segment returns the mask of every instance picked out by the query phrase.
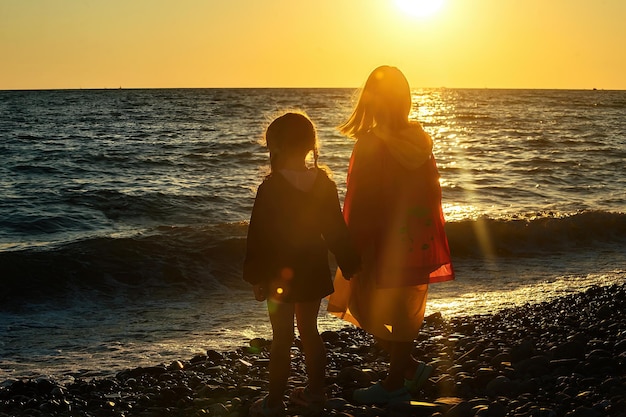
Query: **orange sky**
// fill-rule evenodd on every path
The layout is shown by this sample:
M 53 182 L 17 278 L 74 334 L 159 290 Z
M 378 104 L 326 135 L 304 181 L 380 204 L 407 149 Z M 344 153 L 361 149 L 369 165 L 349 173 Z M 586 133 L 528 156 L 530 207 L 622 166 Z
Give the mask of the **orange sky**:
M 444 6 L 434 16 L 419 19 L 401 11 L 393 0 L 176 0 L 0 0 L 0 89 L 232 87 L 360 87 L 373 67 L 383 64 L 395 65 L 404 71 L 412 87 L 505 88 L 626 89 L 626 0 L 445 0 Z

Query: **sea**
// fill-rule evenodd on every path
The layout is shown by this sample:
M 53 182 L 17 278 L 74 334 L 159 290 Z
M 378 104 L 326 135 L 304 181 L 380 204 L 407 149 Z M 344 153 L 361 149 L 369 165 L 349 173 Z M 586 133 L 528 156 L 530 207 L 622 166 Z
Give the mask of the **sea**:
M 316 124 L 320 142 L 320 162 L 332 172 L 342 200 L 353 141 L 341 136 L 336 128 L 350 113 L 359 93 L 355 88 L 338 89 L 147 89 L 0 91 L 0 381 L 45 377 L 63 381 L 111 376 L 124 369 L 188 359 L 207 350 L 232 351 L 248 345 L 251 338 L 272 338 L 265 305 L 254 300 L 251 289 L 241 278 L 247 226 L 257 186 L 269 172 L 268 153 L 261 142 L 264 129 L 273 118 L 289 110 L 304 110 Z M 434 139 L 434 152 L 440 172 L 447 231 L 457 280 L 430 286 L 427 314 L 440 313 L 447 318 L 491 314 L 505 308 L 538 303 L 598 286 L 626 283 L 626 91 L 463 89 L 414 89 L 412 119 L 419 120 Z M 319 317 L 320 330 L 339 330 L 348 324 L 326 313 L 324 301 Z

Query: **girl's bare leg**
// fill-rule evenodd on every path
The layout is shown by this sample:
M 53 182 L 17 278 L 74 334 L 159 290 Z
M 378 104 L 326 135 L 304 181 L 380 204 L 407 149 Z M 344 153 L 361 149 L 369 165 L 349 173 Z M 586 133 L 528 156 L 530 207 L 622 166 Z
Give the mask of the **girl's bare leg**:
M 411 354 L 413 346 L 413 342 L 390 342 L 390 354 L 391 356 L 389 370 L 388 374 L 383 383 L 384 388 L 388 391 L 394 391 L 404 387 L 404 382 L 407 370 L 412 364 L 413 360 Z
M 390 365 L 387 378 L 383 382 L 383 386 L 389 391 L 394 391 L 404 386 L 404 379 L 411 379 L 417 368 L 418 362 L 411 354 L 413 347 L 413 342 L 396 342 L 377 338 L 376 340 L 382 348 L 390 354 Z
M 303 347 L 308 378 L 308 383 L 309 391 L 313 394 L 320 395 L 324 394 L 326 359 L 326 352 L 324 344 L 319 334 L 317 326 L 317 319 L 321 300 L 305 303 L 297 303 L 295 309 L 298 328 Z
M 279 303 L 268 299 L 268 310 L 273 332 L 273 339 L 270 352 L 269 377 L 269 390 L 267 406 L 271 408 L 281 404 L 285 393 L 290 372 L 290 352 L 294 337 L 294 316 L 295 306 L 291 303 Z

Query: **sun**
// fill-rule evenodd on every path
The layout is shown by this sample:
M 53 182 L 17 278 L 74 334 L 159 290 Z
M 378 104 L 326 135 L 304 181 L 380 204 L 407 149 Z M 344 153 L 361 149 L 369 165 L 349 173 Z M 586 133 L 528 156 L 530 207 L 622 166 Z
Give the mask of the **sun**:
M 421 18 L 425 18 L 433 16 L 435 14 L 443 7 L 445 0 L 395 0 L 395 4 L 402 12 L 407 14 L 413 17 Z

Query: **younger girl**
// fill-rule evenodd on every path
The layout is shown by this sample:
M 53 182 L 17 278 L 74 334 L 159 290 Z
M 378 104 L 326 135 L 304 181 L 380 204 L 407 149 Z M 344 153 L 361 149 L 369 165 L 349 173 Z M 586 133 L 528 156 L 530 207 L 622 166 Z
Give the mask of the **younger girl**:
M 360 259 L 353 248 L 342 214 L 335 184 L 317 164 L 317 138 L 315 129 L 308 117 L 300 113 L 286 113 L 273 121 L 266 130 L 265 141 L 270 153 L 271 172 L 259 187 L 253 208 L 248 230 L 246 255 L 243 272 L 244 280 L 252 284 L 256 299 L 262 301 L 266 299 L 273 332 L 269 368 L 270 378 L 268 395 L 250 408 L 250 416 L 267 416 L 282 415 L 286 412 L 283 400 L 290 371 L 290 351 L 294 337 L 294 319 L 295 315 L 304 353 L 309 387 L 297 389 L 290 395 L 293 403 L 305 406 L 322 406 L 324 399 L 324 379 L 326 360 L 325 348 L 317 330 L 317 318 L 321 299 L 334 292 L 328 260 L 328 249 L 333 252 L 345 276 L 349 277 L 359 268 Z M 308 168 L 305 160 L 311 151 L 314 157 L 314 167 Z

